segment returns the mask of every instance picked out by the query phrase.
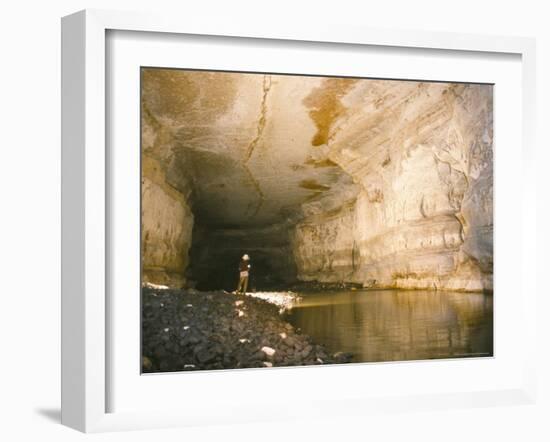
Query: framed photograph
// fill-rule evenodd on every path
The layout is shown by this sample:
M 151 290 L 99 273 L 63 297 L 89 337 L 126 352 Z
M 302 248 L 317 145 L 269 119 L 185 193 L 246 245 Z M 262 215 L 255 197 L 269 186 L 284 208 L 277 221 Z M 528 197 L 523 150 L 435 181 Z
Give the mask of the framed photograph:
M 533 155 L 534 135 L 534 40 L 519 38 L 327 27 L 260 27 L 250 23 L 226 23 L 104 11 L 85 11 L 63 18 L 62 299 L 62 422 L 85 432 L 380 412 L 531 403 L 536 393 L 534 366 L 535 299 L 533 255 L 535 240 Z

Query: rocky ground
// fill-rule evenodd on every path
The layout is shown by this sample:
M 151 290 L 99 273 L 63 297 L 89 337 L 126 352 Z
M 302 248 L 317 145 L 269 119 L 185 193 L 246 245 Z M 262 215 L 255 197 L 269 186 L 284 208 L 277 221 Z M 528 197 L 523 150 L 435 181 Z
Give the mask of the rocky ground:
M 175 290 L 142 288 L 142 372 L 156 372 L 289 366 L 346 363 L 351 361 L 352 355 L 348 353 L 329 354 L 324 347 L 313 342 L 310 337 L 301 333 L 281 318 L 279 306 L 250 296 L 236 295 L 223 292 L 200 292 L 193 290 Z

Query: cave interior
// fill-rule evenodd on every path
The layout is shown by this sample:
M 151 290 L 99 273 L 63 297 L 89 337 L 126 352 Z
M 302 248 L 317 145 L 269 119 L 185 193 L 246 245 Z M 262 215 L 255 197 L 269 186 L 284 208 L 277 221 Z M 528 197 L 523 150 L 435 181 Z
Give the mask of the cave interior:
M 142 72 L 142 260 L 144 281 L 209 290 L 218 289 L 235 290 L 240 256 L 250 254 L 252 267 L 250 289 L 260 290 L 284 287 L 298 281 L 349 282 L 368 287 L 492 290 L 492 86 L 484 85 L 197 71 L 145 68 Z

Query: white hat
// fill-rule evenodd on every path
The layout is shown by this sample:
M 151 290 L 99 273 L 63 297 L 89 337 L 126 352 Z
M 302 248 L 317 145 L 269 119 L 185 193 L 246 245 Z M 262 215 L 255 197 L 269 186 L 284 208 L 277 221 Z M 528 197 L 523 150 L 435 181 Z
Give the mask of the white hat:
M 242 258 L 245 260 L 249 260 L 250 259 L 248 255 L 249 254 L 244 254 Z

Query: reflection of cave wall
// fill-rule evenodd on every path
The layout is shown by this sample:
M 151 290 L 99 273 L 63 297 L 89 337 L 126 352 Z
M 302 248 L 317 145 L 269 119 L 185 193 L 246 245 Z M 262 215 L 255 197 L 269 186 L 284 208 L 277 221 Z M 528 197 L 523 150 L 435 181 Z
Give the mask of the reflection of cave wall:
M 415 288 L 444 288 L 460 290 L 492 289 L 492 86 L 240 74 L 145 70 L 143 74 L 142 109 L 142 227 L 144 280 L 179 285 L 195 281 L 199 288 L 234 288 L 238 261 L 243 252 L 251 255 L 254 270 L 251 284 L 259 289 L 296 280 L 347 281 L 374 287 Z
M 493 353 L 493 297 L 478 293 L 455 293 L 447 291 L 436 293 L 432 291 L 418 290 L 414 294 L 392 290 L 375 292 L 357 302 L 356 295 L 352 292 L 342 293 L 329 304 L 316 296 L 306 299 L 307 308 L 295 308 L 290 313 L 294 325 L 306 330 L 316 340 L 329 343 L 334 350 L 343 348 L 351 342 L 355 343 L 354 354 L 361 354 L 361 360 L 376 361 L 405 360 L 455 356 L 459 357 L 467 354 L 478 353 L 487 355 Z M 345 327 L 334 327 L 335 318 L 342 324 L 349 324 Z

